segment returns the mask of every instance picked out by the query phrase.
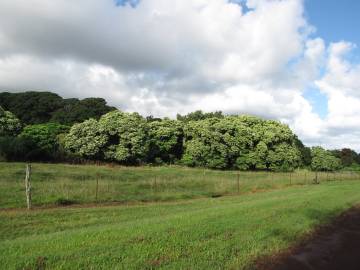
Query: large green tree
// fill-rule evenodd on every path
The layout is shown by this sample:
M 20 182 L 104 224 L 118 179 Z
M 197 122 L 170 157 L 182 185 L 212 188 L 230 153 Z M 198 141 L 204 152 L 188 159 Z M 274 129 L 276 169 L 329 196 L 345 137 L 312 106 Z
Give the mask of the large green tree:
M 185 139 L 183 161 L 186 165 L 193 166 L 200 166 L 223 169 L 224 168 L 236 168 L 244 170 L 251 169 L 292 170 L 299 166 L 301 156 L 295 142 L 296 137 L 288 127 L 276 121 L 266 120 L 257 117 L 249 116 L 227 116 L 223 118 L 208 118 L 204 120 L 191 121 L 186 124 L 184 129 Z
M 106 160 L 117 161 L 126 164 L 137 164 L 144 163 L 146 160 L 149 147 L 148 132 L 148 128 L 146 120 L 142 116 L 137 113 L 127 113 L 119 111 L 112 111 L 102 116 L 99 121 L 99 128 L 102 134 L 105 134 L 110 139 L 104 150 L 104 156 Z

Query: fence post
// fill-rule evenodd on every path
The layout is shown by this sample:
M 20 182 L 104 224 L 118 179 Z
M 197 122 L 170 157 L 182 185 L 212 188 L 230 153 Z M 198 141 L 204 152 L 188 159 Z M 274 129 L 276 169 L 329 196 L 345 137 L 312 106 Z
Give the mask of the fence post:
M 96 190 L 95 197 L 95 201 L 98 202 L 98 193 L 99 179 L 99 174 L 96 174 Z
M 156 193 L 157 190 L 157 178 L 155 175 L 154 182 L 154 189 Z
M 315 184 L 319 184 L 318 173 L 318 171 L 315 172 L 315 177 L 314 182 Z
M 289 174 L 290 186 L 292 185 L 292 173 L 290 172 Z
M 27 208 L 30 210 L 32 206 L 31 187 L 31 165 L 29 164 L 27 164 L 26 167 L 25 185 L 26 198 L 27 204 Z
M 240 179 L 240 174 L 238 170 L 237 175 L 237 192 L 239 195 L 240 191 L 240 181 L 239 183 Z
M 306 186 L 307 182 L 307 174 L 305 171 L 304 176 L 304 183 Z

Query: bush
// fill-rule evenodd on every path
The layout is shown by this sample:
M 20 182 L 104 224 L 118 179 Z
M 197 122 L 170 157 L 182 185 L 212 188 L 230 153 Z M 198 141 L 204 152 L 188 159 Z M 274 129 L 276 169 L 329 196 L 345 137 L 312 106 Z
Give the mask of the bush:
M 43 154 L 42 160 L 56 160 L 58 155 L 59 147 L 59 142 L 58 135 L 68 132 L 69 128 L 68 126 L 62 125 L 55 123 L 48 123 L 44 124 L 30 125 L 25 127 L 22 132 L 19 136 L 22 138 L 30 140 L 34 143 L 37 150 Z
M 0 155 L 4 160 L 9 161 L 38 161 L 43 160 L 44 152 L 40 149 L 37 146 L 31 139 L 23 137 L 0 137 Z

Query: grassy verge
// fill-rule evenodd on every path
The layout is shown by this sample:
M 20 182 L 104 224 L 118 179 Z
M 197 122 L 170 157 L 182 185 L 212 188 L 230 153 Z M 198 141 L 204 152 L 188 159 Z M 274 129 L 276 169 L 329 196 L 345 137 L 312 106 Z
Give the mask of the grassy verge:
M 240 172 L 232 171 L 218 171 L 177 167 L 132 167 L 78 166 L 59 164 L 33 164 L 32 175 L 32 194 L 34 206 L 39 206 L 60 204 L 104 202 L 133 202 L 166 201 L 194 198 L 209 197 L 215 197 L 232 194 L 240 194 L 286 187 L 293 185 L 305 185 L 310 183 L 314 177 L 314 173 L 303 171 L 298 171 L 294 173 Z M 24 190 L 25 164 L 21 163 L 0 163 L 0 208 L 8 208 L 25 207 L 25 194 Z M 319 177 L 321 181 L 327 181 L 345 179 L 360 179 L 359 174 L 343 172 L 335 174 L 320 173 Z
M 155 268 L 172 269 L 242 269 L 251 268 L 254 259 L 284 249 L 298 240 L 300 236 L 314 228 L 317 224 L 325 222 L 339 213 L 360 201 L 360 182 L 354 181 L 328 182 L 320 185 L 304 186 L 297 186 L 261 193 L 219 198 L 207 198 L 177 202 L 131 206 L 124 206 L 93 208 L 62 208 L 30 211 L 20 210 L 0 210 L 0 264 L 3 269 L 40 269 L 44 267 L 51 269 L 151 269 Z

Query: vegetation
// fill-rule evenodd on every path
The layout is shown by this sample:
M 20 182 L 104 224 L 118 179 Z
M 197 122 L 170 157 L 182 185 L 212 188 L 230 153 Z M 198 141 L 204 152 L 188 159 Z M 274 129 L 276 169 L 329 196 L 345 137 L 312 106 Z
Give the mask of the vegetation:
M 299 168 L 310 168 L 317 171 L 332 171 L 348 167 L 354 170 L 360 169 L 360 155 L 350 149 L 328 151 L 319 147 L 310 148 L 305 146 L 288 126 L 279 122 L 246 115 L 225 115 L 221 112 L 207 112 L 197 111 L 184 115 L 178 115 L 176 120 L 165 118 L 144 117 L 136 113 L 122 112 L 106 105 L 106 101 L 100 98 L 74 99 L 64 99 L 57 95 L 49 92 L 29 92 L 12 94 L 0 92 L 0 104 L 5 108 L 0 110 L 0 160 L 19 161 L 85 162 L 90 161 L 113 162 L 124 165 L 165 164 L 173 164 L 218 169 L 281 171 L 293 171 Z
M 17 119 L 15 115 L 8 111 L 5 111 L 0 105 L 0 136 L 15 136 L 20 132 L 21 128 L 22 127 L 20 122 L 19 119 Z
M 51 122 L 56 122 L 62 124 L 70 125 L 81 122 L 90 118 L 98 119 L 102 115 L 116 108 L 107 106 L 105 100 L 101 98 L 88 98 L 83 100 L 73 99 L 64 99 L 55 93 L 47 92 L 30 92 L 16 93 L 10 93 L 6 92 L 0 93 L 0 104 L 4 109 L 12 112 L 25 124 L 35 124 Z
M 190 166 L 214 168 L 219 169 L 235 168 L 244 170 L 251 169 L 267 169 L 279 171 L 289 171 L 293 170 L 301 165 L 301 154 L 296 144 L 296 137 L 288 127 L 276 121 L 264 120 L 256 117 L 244 116 L 229 116 L 210 118 L 196 121 L 182 122 L 168 119 L 148 122 L 137 113 L 125 113 L 118 111 L 114 111 L 100 117 L 99 121 L 93 120 L 88 120 L 80 124 L 74 125 L 65 139 L 65 148 L 85 158 L 115 161 L 125 164 L 140 164 L 148 162 L 162 163 L 167 162 L 172 163 L 176 162 Z
M 332 155 L 331 151 L 326 150 L 321 147 L 313 147 L 311 150 L 312 159 L 311 166 L 313 170 L 318 171 L 333 171 L 337 170 L 341 168 L 341 160 Z
M 19 137 L 25 138 L 34 142 L 36 148 L 44 155 L 44 159 L 50 160 L 58 153 L 60 140 L 59 142 L 58 135 L 65 133 L 69 130 L 69 126 L 62 125 L 55 123 L 47 123 L 45 124 L 29 125 L 24 128 L 21 133 Z
M 360 181 L 345 181 L 343 182 L 330 182 L 319 185 L 295 187 L 274 191 L 237 196 L 184 201 L 172 203 L 92 208 L 58 208 L 31 211 L 19 210 L 0 211 L 0 264 L 3 269 L 157 269 L 248 269 L 254 266 L 254 259 L 287 249 L 317 225 L 326 222 L 346 209 L 360 201 Z

